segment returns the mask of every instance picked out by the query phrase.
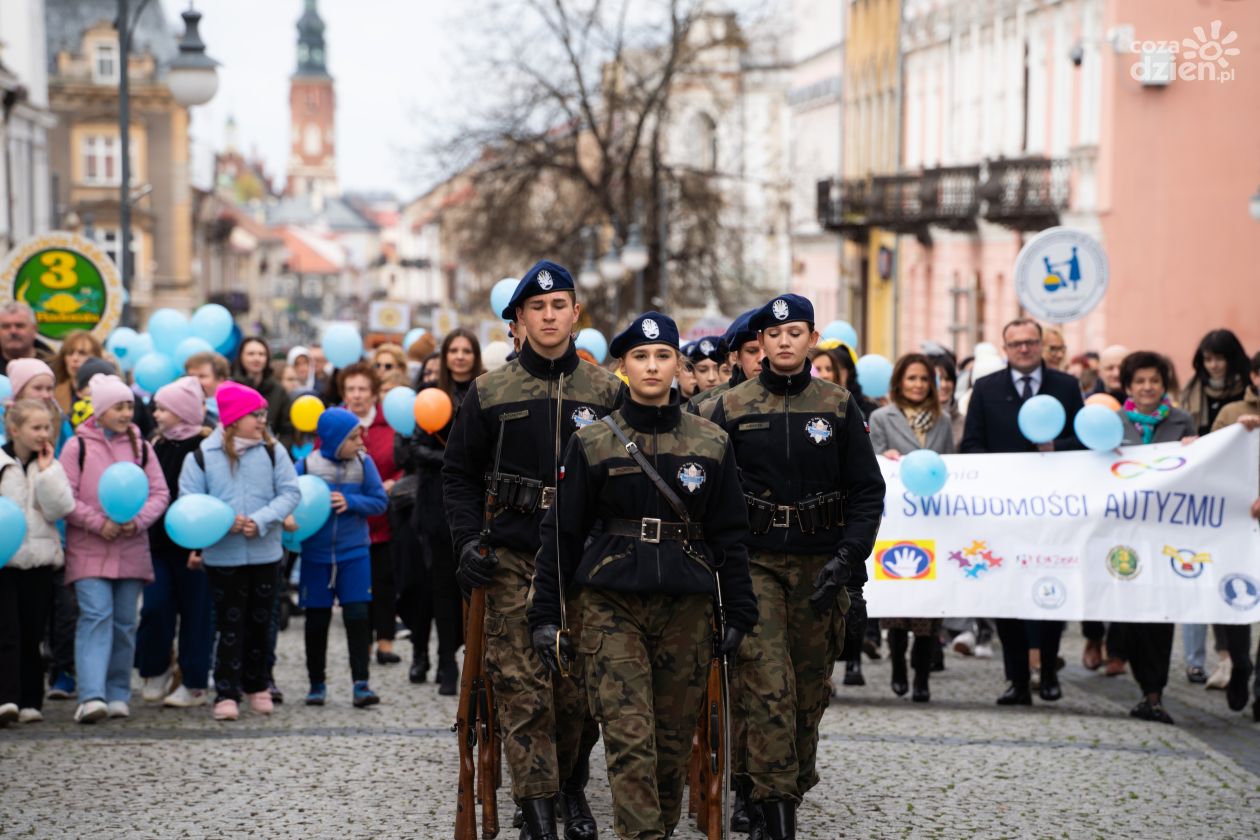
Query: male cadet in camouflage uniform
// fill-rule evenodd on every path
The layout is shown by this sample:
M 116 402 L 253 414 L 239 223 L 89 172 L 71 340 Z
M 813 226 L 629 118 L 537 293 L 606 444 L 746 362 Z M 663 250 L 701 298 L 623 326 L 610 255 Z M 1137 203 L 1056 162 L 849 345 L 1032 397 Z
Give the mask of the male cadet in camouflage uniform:
M 861 641 L 866 611 L 861 595 L 866 560 L 873 547 L 882 512 L 885 488 L 864 422 L 845 389 L 824 380 L 811 378 L 807 350 L 817 341 L 812 304 L 801 296 L 785 294 L 768 303 L 750 319 L 750 328 L 758 332 L 766 356 L 759 375 L 720 396 L 711 418 L 732 437 L 749 513 L 751 574 L 762 621 L 740 651 L 738 696 L 747 742 L 743 754 L 734 758 L 738 783 L 747 791 L 752 813 L 752 837 L 782 840 L 795 837 L 795 808 L 817 780 L 816 759 L 819 723 L 829 701 L 827 681 L 844 640 Z
M 748 327 L 749 320 L 758 309 L 752 309 L 738 316 L 731 324 L 721 338 L 722 350 L 727 353 L 732 372 L 728 380 L 707 391 L 698 394 L 689 401 L 688 410 L 703 417 L 709 418 L 719 396 L 749 378 L 753 378 L 760 372 L 763 354 L 757 334 Z
M 530 646 L 525 611 L 539 543 L 539 525 L 555 494 L 557 415 L 561 448 L 576 429 L 596 422 L 619 403 L 622 383 L 599 366 L 580 362 L 571 337 L 579 314 L 570 272 L 553 262 L 540 261 L 523 276 L 502 316 L 524 325 L 527 337 L 516 359 L 476 379 L 458 412 L 446 451 L 443 474 L 446 508 L 459 558 L 457 577 L 464 591 L 486 587 L 486 669 L 494 690 L 514 798 L 524 811 L 525 837 L 541 840 L 556 838 L 553 797 L 560 792 L 568 840 L 593 840 L 596 829 L 582 790 L 586 777 L 585 762 L 579 759 L 586 705 L 582 687 L 566 679 L 551 680 Z M 497 481 L 500 509 L 494 518 L 484 559 L 478 550 L 487 481 Z M 498 476 L 491 476 L 497 452 L 501 452 Z
M 676 325 L 666 316 L 649 311 L 613 340 L 611 348 L 628 377 L 630 396 L 611 417 L 688 512 L 685 522 L 606 422 L 598 422 L 579 431 L 569 443 L 557 507 L 547 513 L 529 621 L 536 652 L 556 669 L 561 593 L 578 587 L 582 629 L 575 646 L 561 635 L 560 656 L 581 655 L 590 706 L 602 725 L 617 836 L 637 840 L 668 838 L 679 821 L 686 768 L 712 650 L 715 567 L 719 570 L 725 622 L 722 650 L 732 657 L 757 618 L 744 545 L 747 519 L 730 440 L 717 426 L 683 411 L 670 386 L 679 363 Z M 557 577 L 557 548 L 564 589 Z

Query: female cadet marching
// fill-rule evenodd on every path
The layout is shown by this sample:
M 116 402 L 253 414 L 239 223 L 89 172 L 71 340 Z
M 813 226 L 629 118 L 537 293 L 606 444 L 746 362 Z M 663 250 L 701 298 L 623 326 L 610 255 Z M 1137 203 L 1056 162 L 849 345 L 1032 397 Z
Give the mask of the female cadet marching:
M 602 726 L 617 836 L 645 840 L 669 837 L 679 820 L 686 767 L 712 649 L 715 594 L 719 594 L 725 626 L 720 652 L 732 658 L 758 616 L 749 578 L 746 551 L 747 519 L 728 435 L 710 423 L 684 411 L 671 387 L 679 362 L 677 327 L 668 316 L 649 311 L 613 340 L 611 349 L 628 377 L 630 398 L 606 419 L 579 430 L 567 446 L 557 504 L 544 519 L 529 621 L 534 648 L 547 666 L 557 671 L 580 654 L 591 711 Z M 571 641 L 563 631 L 565 588 L 580 588 L 581 638 Z
M 749 564 L 761 622 L 740 653 L 736 693 L 740 705 L 732 714 L 745 736 L 741 752 L 733 757 L 737 783 L 750 802 L 751 840 L 792 840 L 795 836 L 795 811 L 804 794 L 818 781 L 816 766 L 819 723 L 830 699 L 827 680 L 845 638 L 860 643 L 865 626 L 865 606 L 860 594 L 882 513 L 885 488 L 865 423 L 846 389 L 810 375 L 807 351 L 817 341 L 812 304 L 802 297 L 785 293 L 764 306 L 750 320 L 750 328 L 759 334 L 765 358 L 758 376 L 726 391 L 712 409 L 712 421 L 728 433 L 738 460 L 749 520 Z

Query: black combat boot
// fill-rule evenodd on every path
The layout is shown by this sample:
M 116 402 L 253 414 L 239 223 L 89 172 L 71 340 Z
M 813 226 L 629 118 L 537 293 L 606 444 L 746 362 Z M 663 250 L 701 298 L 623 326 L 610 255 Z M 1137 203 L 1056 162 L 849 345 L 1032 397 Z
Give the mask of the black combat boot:
M 845 673 L 843 680 L 843 685 L 858 686 L 865 686 L 865 681 L 862 672 L 860 659 L 846 662 Z
M 911 664 L 914 674 L 912 701 L 918 703 L 925 703 L 930 701 L 929 679 L 932 667 L 933 648 L 939 648 L 934 637 L 916 635 L 911 652 Z
M 789 800 L 772 800 L 761 803 L 760 807 L 765 840 L 795 840 L 795 816 L 796 804 Z
M 895 628 L 889 630 L 890 659 L 892 666 L 891 687 L 893 692 L 898 696 L 904 696 L 909 690 L 907 673 L 906 654 L 908 643 L 908 630 Z
M 524 817 L 524 822 L 520 836 L 521 840 L 559 840 L 556 829 L 555 808 L 554 799 L 550 797 L 539 798 L 522 800 L 519 804 Z
M 750 820 L 748 802 L 748 782 L 736 779 L 733 784 L 734 794 L 731 815 L 731 830 L 740 833 L 750 833 Z
M 584 789 L 589 778 L 589 752 L 585 757 L 579 760 L 570 778 L 563 783 L 558 798 L 558 812 L 565 825 L 564 840 L 597 840 L 597 827 L 585 795 Z

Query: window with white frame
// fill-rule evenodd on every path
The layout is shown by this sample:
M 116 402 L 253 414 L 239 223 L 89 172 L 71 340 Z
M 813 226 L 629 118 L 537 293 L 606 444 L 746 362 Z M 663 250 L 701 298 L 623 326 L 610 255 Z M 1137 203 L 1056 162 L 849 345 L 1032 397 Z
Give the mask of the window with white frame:
M 119 80 L 119 64 L 116 44 L 103 42 L 96 44 L 93 59 L 93 78 L 95 82 L 102 84 L 116 84 Z
M 118 185 L 121 179 L 118 138 L 110 135 L 89 134 L 84 136 L 82 143 L 82 179 L 85 184 L 98 185 Z
M 97 244 L 116 265 L 121 267 L 119 242 L 122 237 L 119 228 L 99 227 L 94 230 L 94 238 Z M 130 247 L 132 258 L 132 272 L 138 274 L 139 255 L 140 251 L 139 242 L 142 234 L 133 228 L 130 239 Z

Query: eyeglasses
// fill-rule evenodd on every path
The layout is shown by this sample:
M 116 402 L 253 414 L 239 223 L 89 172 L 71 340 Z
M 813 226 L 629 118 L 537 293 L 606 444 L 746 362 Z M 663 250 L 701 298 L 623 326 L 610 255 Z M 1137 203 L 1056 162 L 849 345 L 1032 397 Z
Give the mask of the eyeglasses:
M 375 369 L 380 370 L 391 371 L 397 366 L 392 363 L 375 363 Z
M 1067 350 L 1065 345 L 1048 345 L 1044 348 L 1046 353 L 1059 354 L 1063 353 Z
M 265 409 L 261 409 L 250 413 L 249 416 L 261 421 L 266 422 L 268 415 L 268 411 Z
M 1037 347 L 1042 343 L 1042 339 L 1031 339 L 1027 340 L 1006 342 L 1005 346 L 1009 349 L 1031 349 Z

